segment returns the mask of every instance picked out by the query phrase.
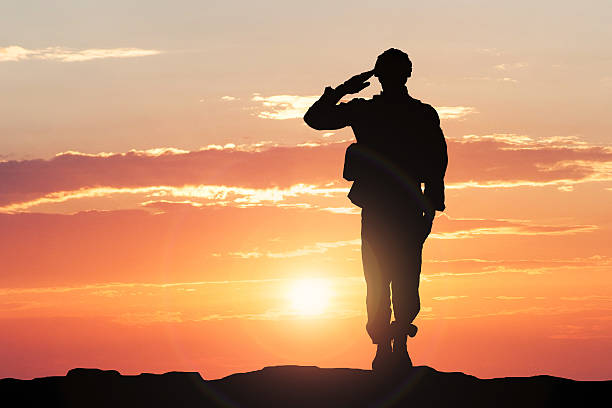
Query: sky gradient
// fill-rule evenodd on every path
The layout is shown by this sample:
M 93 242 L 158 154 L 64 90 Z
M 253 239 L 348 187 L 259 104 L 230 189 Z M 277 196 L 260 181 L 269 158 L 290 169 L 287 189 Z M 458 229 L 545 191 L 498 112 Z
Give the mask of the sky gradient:
M 365 330 L 365 291 L 360 258 L 360 215 L 346 197 L 350 184 L 340 178 L 345 147 L 354 139 L 350 129 L 320 133 L 307 127 L 300 117 L 327 85 L 336 86 L 354 74 L 371 69 L 377 55 L 391 46 L 406 50 L 415 65 L 408 92 L 438 109 L 449 150 L 446 211 L 437 217 L 424 251 L 418 336 L 407 345 L 415 364 L 486 377 L 548 374 L 578 379 L 612 379 L 612 363 L 606 358 L 612 347 L 612 216 L 612 147 L 610 143 L 612 96 L 612 8 L 608 2 L 514 2 L 506 5 L 482 1 L 386 2 L 383 6 L 367 2 L 162 2 L 21 1 L 0 5 L 0 90 L 0 377 L 28 378 L 63 374 L 72 367 L 116 369 L 125 374 L 179 370 L 199 371 L 207 379 L 278 364 L 368 368 L 374 351 Z M 313 286 L 324 291 L 321 307 L 309 311 L 301 303 L 302 289 Z M 359 96 L 369 97 L 381 91 L 375 80 Z

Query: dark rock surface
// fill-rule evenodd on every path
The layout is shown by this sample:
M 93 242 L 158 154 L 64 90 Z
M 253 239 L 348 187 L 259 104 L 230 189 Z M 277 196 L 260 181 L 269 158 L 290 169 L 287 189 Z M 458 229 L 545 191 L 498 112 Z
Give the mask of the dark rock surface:
M 28 380 L 0 379 L 0 396 L 4 402 L 12 401 L 6 406 L 69 407 L 203 407 L 211 406 L 234 407 L 390 407 L 395 406 L 450 407 L 539 407 L 572 405 L 577 407 L 594 406 L 608 406 L 612 389 L 612 381 L 584 382 L 548 376 L 540 376 L 521 378 L 502 378 L 485 380 L 461 373 L 443 373 L 428 367 L 417 367 L 400 375 L 390 376 L 379 376 L 365 370 L 339 368 L 333 369 L 299 366 L 278 366 L 251 372 L 231 375 L 222 379 L 206 381 L 196 372 L 172 372 L 164 374 L 143 374 L 132 376 L 122 376 L 117 371 L 79 368 L 70 370 L 65 377 L 50 377 Z

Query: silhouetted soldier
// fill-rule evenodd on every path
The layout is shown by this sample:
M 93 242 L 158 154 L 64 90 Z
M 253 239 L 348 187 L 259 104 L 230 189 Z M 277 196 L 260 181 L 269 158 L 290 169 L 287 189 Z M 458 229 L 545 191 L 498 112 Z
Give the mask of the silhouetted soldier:
M 412 365 L 406 346 L 407 336 L 415 336 L 417 329 L 412 323 L 421 308 L 418 291 L 423 243 L 430 232 L 436 210 L 444 211 L 444 177 L 447 165 L 447 150 L 438 115 L 434 108 L 409 96 L 405 84 L 412 71 L 412 64 L 407 54 L 393 47 L 378 56 L 374 69 L 355 76 L 335 88 L 327 87 L 321 97 L 305 114 L 304 119 L 309 126 L 318 130 L 331 130 L 351 126 L 357 141 L 347 149 L 344 167 L 344 178 L 354 182 L 349 193 L 350 200 L 362 209 L 362 259 L 367 288 L 367 331 L 377 349 L 371 368 L 376 371 Z M 357 93 L 369 85 L 366 81 L 373 75 L 378 77 L 383 91 L 369 100 L 357 98 L 345 103 L 338 103 L 345 95 Z M 393 308 L 395 321 L 391 323 L 390 285 L 393 292 Z

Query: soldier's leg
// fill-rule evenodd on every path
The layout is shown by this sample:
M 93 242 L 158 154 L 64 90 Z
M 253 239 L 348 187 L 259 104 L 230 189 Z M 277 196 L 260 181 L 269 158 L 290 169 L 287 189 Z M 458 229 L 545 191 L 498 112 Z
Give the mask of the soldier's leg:
M 422 259 L 422 243 L 418 242 L 407 242 L 401 255 L 397 258 L 398 263 L 394 269 L 394 273 L 392 279 L 392 286 L 393 308 L 395 319 L 395 324 L 400 333 L 414 335 L 416 330 L 412 325 L 420 310 L 420 303 L 419 288 Z
M 384 238 L 381 234 L 381 228 L 374 215 L 370 216 L 364 214 L 362 218 L 362 259 L 364 272 L 367 288 L 367 295 L 366 300 L 368 321 L 367 322 L 366 329 L 374 344 L 382 344 L 390 341 L 390 325 L 391 311 L 390 288 L 390 281 L 385 267 L 384 256 L 381 251 L 384 247 Z
M 413 364 L 407 349 L 407 337 L 416 335 L 417 327 L 412 323 L 420 311 L 419 283 L 421 262 L 421 244 L 407 240 L 400 255 L 396 258 L 397 263 L 393 269 L 392 284 L 393 308 L 395 320 L 392 324 L 393 350 L 394 361 L 397 369 L 401 370 L 411 368 Z
M 406 334 L 412 336 L 416 335 L 416 326 L 411 324 L 420 311 L 420 304 L 419 287 L 422 262 L 422 251 L 424 242 L 431 230 L 431 223 L 421 214 L 416 213 L 407 216 L 397 230 L 395 242 L 400 242 L 401 247 L 395 249 L 398 255 L 395 259 L 396 263 L 392 270 L 392 284 L 393 306 L 395 320 L 394 334 Z

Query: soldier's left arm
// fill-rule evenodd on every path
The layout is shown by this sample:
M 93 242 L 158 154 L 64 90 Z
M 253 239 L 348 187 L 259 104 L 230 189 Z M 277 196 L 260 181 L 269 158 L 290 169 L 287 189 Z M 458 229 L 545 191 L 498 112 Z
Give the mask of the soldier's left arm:
M 440 119 L 435 109 L 427 104 L 426 111 L 431 131 L 428 137 L 430 147 L 429 168 L 429 173 L 425 183 L 425 187 L 424 194 L 431 212 L 431 217 L 437 211 L 445 211 L 444 179 L 448 163 L 447 143 L 440 125 Z

